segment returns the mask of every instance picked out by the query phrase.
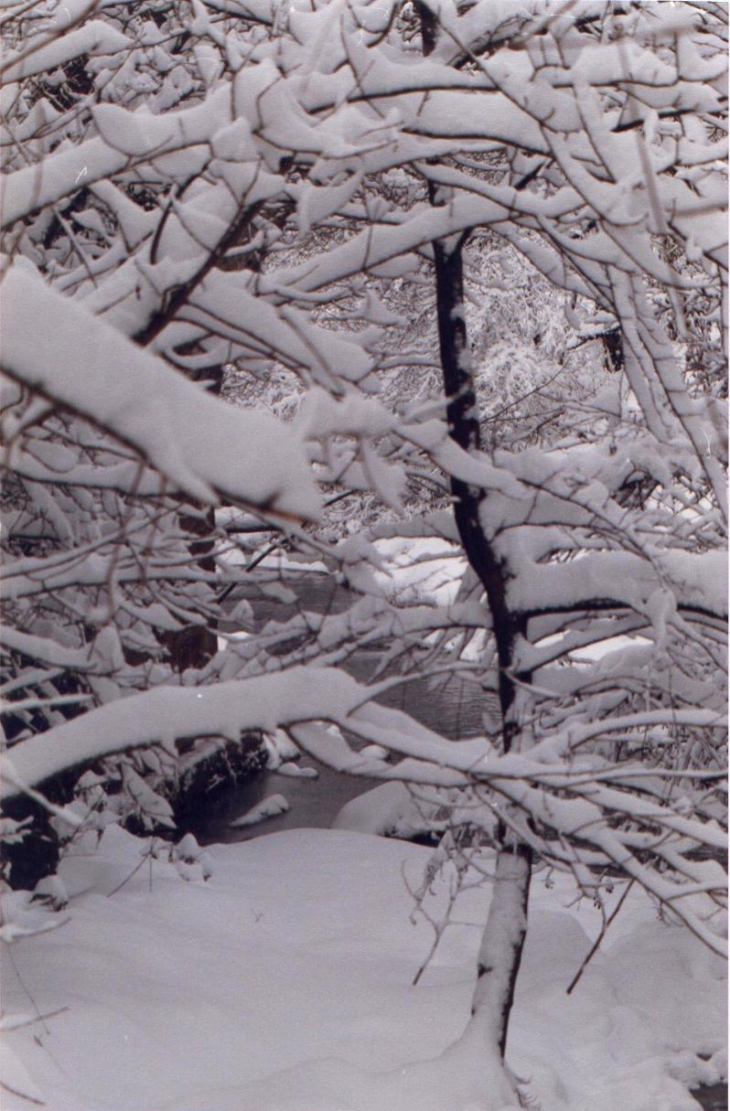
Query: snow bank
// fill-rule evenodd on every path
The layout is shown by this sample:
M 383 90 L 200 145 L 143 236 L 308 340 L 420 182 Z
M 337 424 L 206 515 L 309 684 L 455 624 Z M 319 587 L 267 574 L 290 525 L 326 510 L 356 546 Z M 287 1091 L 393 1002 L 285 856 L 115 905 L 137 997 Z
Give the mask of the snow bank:
M 66 925 L 46 935 L 22 939 L 2 966 L 7 1019 L 30 1010 L 27 991 L 42 1014 L 66 1008 L 52 1018 L 7 1031 L 5 1041 L 46 1101 L 47 1111 L 460 1111 L 495 1111 L 481 1054 L 458 1040 L 469 1017 L 479 933 L 489 896 L 485 890 L 466 891 L 428 969 L 415 989 L 411 983 L 433 940 L 424 920 L 410 921 L 413 904 L 404 882 L 419 886 L 430 851 L 411 844 L 339 831 L 299 830 L 208 849 L 212 877 L 184 883 L 171 862 L 140 857 L 141 843 L 113 826 L 106 832 L 99 856 L 66 858 L 61 872 L 71 900 Z M 571 905 L 571 885 L 559 876 L 550 888 L 537 876 L 531 894 L 530 926 L 511 1027 L 508 1060 L 530 1096 L 547 1111 L 697 1111 L 686 1085 L 717 1077 L 724 1053 L 724 965 L 688 934 L 661 922 L 644 896 L 633 890 L 572 995 L 565 992 L 600 925 L 590 904 Z M 436 880 L 426 908 L 437 917 L 444 902 L 446 883 Z M 5 1093 L 2 1111 L 25 1111 L 28 1102 Z

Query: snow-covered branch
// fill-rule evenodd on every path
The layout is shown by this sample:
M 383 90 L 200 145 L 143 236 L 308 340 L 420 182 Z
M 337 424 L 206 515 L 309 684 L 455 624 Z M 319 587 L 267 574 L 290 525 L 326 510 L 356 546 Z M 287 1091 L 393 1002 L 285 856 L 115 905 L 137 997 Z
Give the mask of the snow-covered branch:
M 4 373 L 52 401 L 91 420 L 129 445 L 182 492 L 207 503 L 225 495 L 229 501 L 245 503 L 288 516 L 306 518 L 318 515 L 320 502 L 303 445 L 281 435 L 278 423 L 269 414 L 242 412 L 208 395 L 79 305 L 48 288 L 39 277 L 16 265 L 7 272 L 0 286 L 6 318 L 2 357 Z

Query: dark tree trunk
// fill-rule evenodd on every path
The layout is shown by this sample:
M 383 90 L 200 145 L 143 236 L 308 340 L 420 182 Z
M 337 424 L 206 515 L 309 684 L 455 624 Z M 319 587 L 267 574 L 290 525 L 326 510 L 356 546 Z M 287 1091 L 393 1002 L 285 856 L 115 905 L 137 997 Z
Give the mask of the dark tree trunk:
M 531 874 L 531 850 L 501 822 L 497 831 L 497 847 L 491 905 L 480 948 L 472 1017 L 464 1037 L 469 1041 L 476 1038 L 490 1059 L 505 1059 L 510 1012 L 526 934 L 528 897 Z M 466 557 L 485 590 L 497 650 L 503 746 L 505 752 L 520 746 L 521 730 L 518 693 L 521 683 L 530 682 L 529 673 L 514 673 L 515 650 L 518 639 L 525 631 L 525 620 L 511 611 L 507 595 L 508 569 L 498 555 L 482 514 L 487 497 L 486 490 L 452 477 L 450 482 L 456 523 Z M 478 405 L 468 342 L 464 293 L 463 247 L 469 233 L 433 242 L 440 356 L 450 437 L 467 453 L 481 450 Z M 435 43 L 436 30 L 430 13 L 421 21 L 424 52 L 429 53 Z M 443 203 L 433 186 L 430 191 L 432 205 Z

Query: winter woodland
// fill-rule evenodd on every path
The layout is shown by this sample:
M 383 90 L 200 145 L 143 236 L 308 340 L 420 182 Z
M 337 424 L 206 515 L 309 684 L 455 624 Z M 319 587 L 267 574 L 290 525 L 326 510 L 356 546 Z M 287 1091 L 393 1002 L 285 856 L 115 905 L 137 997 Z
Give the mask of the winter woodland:
M 179 840 L 161 782 L 206 744 L 231 750 L 257 736 L 352 776 L 407 785 L 431 828 L 434 850 L 406 847 L 421 873 L 401 899 L 406 915 L 446 876 L 451 894 L 434 934 L 445 946 L 458 898 L 481 899 L 468 1005 L 449 1051 L 480 1063 L 480 1089 L 436 1111 L 489 1111 L 529 1103 L 530 1088 L 512 1067 L 513 1011 L 537 883 L 596 908 L 599 942 L 620 927 L 623 906 L 641 897 L 671 938 L 706 960 L 725 951 L 726 911 L 726 122 L 727 6 L 707 0 L 473 0 L 3 0 L 2 391 L 3 466 L 2 789 L 7 904 L 1 933 L 11 953 L 57 945 L 78 916 L 58 874 L 81 844 L 118 844 L 117 823 Z M 454 740 L 382 701 L 386 691 L 427 675 L 434 689 L 464 677 L 492 708 L 481 736 Z M 9 1015 L 16 1032 L 5 1085 L 23 1107 L 54 1098 L 37 1087 L 30 1052 L 36 1018 Z M 342 1088 L 247 1107 L 400 1109 L 385 1089 L 362 1104 Z M 316 572 L 341 587 L 348 604 L 314 612 L 296 599 L 301 576 Z M 169 857 L 207 899 L 205 858 L 191 841 Z M 285 620 L 257 623 L 253 588 L 290 604 Z M 374 676 L 357 680 L 347 665 L 366 646 L 381 653 Z M 543 1108 L 585 1106 L 556 1092 Z M 387 850 L 361 838 L 351 856 Z M 131 1111 L 136 1096 L 103 1105 Z

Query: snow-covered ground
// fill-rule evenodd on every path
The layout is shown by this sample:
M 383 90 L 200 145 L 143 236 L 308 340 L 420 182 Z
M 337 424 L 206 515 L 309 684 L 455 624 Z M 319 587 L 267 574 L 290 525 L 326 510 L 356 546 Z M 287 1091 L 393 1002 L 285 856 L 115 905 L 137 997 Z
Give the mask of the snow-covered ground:
M 49 1111 L 494 1111 L 480 1077 L 480 1055 L 464 1046 L 453 1049 L 469 1015 L 479 928 L 489 896 L 487 889 L 467 892 L 418 987 L 411 985 L 434 937 L 423 919 L 412 925 L 413 902 L 403 879 L 418 887 L 430 851 L 420 846 L 342 830 L 297 830 L 207 849 L 213 878 L 183 881 L 174 865 L 159 859 L 138 867 L 143 843 L 111 826 L 97 855 L 66 858 L 61 871 L 72 898 L 60 929 L 16 941 L 3 963 L 5 1016 L 60 1013 L 7 1033 L 5 1079 L 30 1088 L 26 1070 Z M 642 894 L 633 891 L 571 996 L 565 992 L 599 927 L 597 912 L 587 903 L 569 905 L 571 889 L 560 876 L 548 887 L 543 873 L 532 886 L 529 936 L 511 1026 L 508 1061 L 542 1111 L 690 1111 L 697 1107 L 686 1086 L 716 1080 L 724 1067 L 725 965 L 685 932 L 662 921 Z M 27 1111 L 33 1104 L 4 1092 L 2 1111 Z M 444 891 L 443 885 L 429 904 L 433 914 Z

